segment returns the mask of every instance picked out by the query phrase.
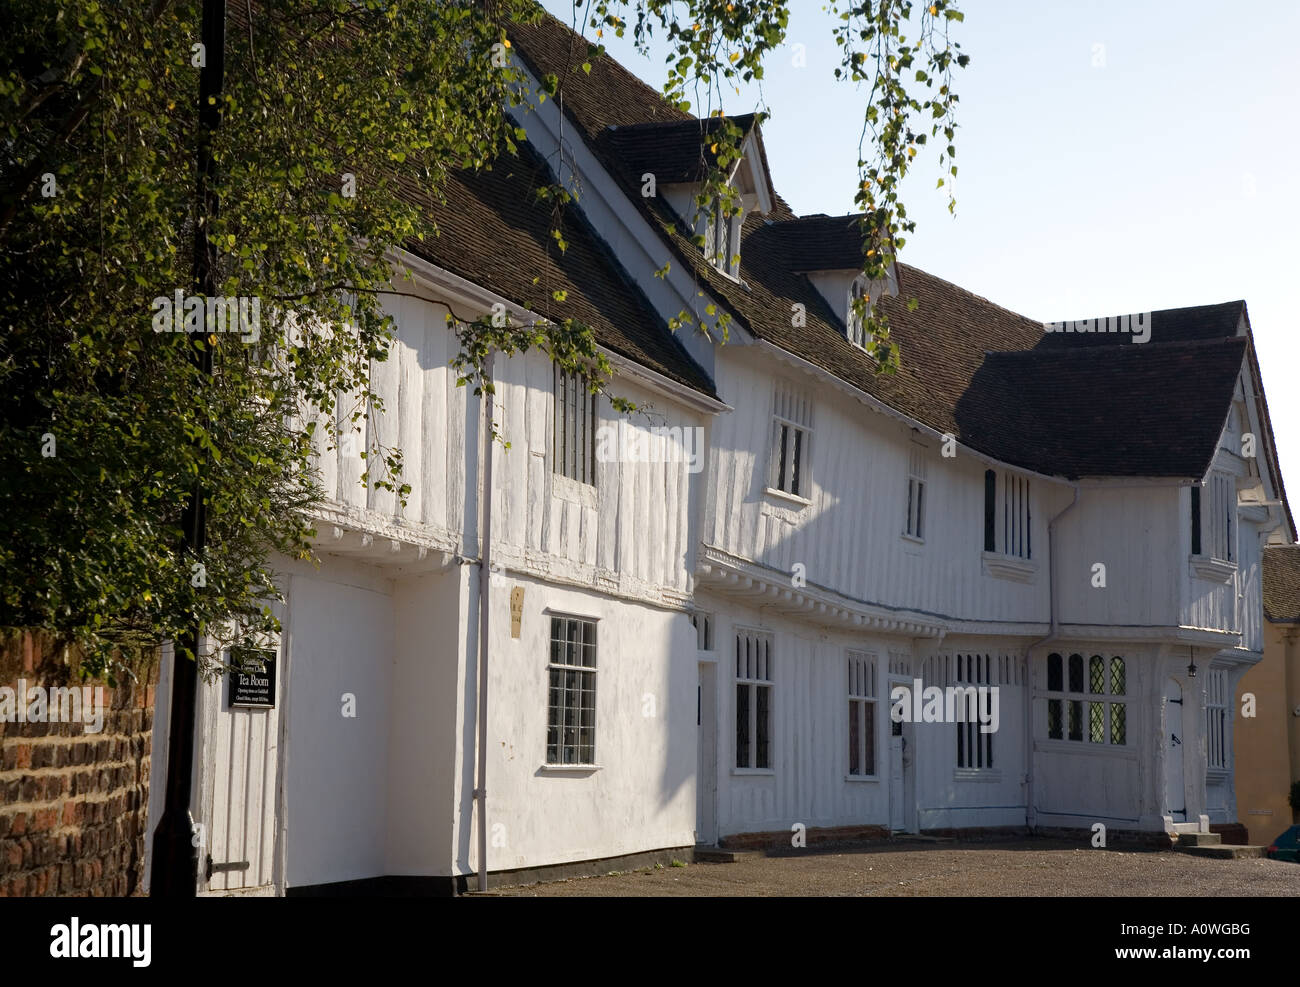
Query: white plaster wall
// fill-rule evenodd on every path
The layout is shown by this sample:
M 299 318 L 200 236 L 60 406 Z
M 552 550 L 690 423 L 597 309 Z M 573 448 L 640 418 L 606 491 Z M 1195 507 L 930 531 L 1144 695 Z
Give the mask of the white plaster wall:
M 696 637 L 687 615 L 513 576 L 492 587 L 488 743 L 488 869 L 495 871 L 598 858 L 694 844 L 696 745 Z M 599 770 L 555 773 L 545 771 L 550 611 L 598 619 L 596 754 Z M 455 824 L 456 874 L 477 870 L 475 812 L 472 806 L 475 692 L 476 675 L 470 650 L 463 675 L 465 708 L 471 711 L 461 728 L 459 811 Z M 519 585 L 525 589 L 520 638 L 511 638 L 509 590 Z
M 1177 486 L 1149 486 L 1081 487 L 1077 505 L 1060 519 L 1056 530 L 1058 614 L 1061 623 L 1097 625 L 1173 626 L 1178 624 L 1179 562 L 1184 575 L 1187 567 L 1187 553 L 1179 554 L 1183 524 L 1179 504 L 1186 495 Z M 1105 587 L 1094 586 L 1094 565 L 1105 565 Z
M 370 568 L 327 557 L 318 575 L 295 574 L 289 606 L 294 629 L 287 711 L 287 819 L 287 885 L 310 885 L 372 877 L 385 873 L 389 736 L 392 719 L 394 608 L 392 584 Z M 342 694 L 356 695 L 356 718 L 342 717 Z
M 456 763 L 457 686 L 464 655 L 466 603 L 463 566 L 448 571 L 394 581 L 394 643 L 389 731 L 386 764 L 386 840 L 385 875 L 449 875 L 451 871 Z
M 985 464 L 968 454 L 944 459 L 937 440 L 927 442 L 926 535 L 924 545 L 904 538 L 909 460 L 912 444 L 908 428 L 772 360 L 724 350 L 719 361 L 719 389 L 737 409 L 715 420 L 703 538 L 709 545 L 788 573 L 800 561 L 807 567 L 806 581 L 856 599 L 961 619 L 1042 624 L 1048 621 L 1047 519 L 1070 500 L 1066 487 L 1047 481 L 1031 481 L 1033 556 L 1039 570 L 1027 584 L 985 574 L 982 563 Z M 767 493 L 774 383 L 777 375 L 803 387 L 814 399 L 809 505 L 804 506 Z

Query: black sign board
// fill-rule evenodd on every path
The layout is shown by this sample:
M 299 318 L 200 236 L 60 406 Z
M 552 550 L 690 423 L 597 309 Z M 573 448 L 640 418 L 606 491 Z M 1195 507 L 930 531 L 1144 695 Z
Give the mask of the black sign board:
M 231 648 L 230 663 L 233 667 L 228 673 L 229 687 L 229 707 L 275 708 L 276 689 L 275 651 L 246 648 Z

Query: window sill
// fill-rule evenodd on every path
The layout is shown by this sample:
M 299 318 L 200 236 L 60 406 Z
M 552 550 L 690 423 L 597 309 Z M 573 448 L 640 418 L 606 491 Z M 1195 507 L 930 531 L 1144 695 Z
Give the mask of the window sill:
M 766 487 L 763 492 L 771 497 L 804 507 L 812 506 L 812 501 L 803 497 L 774 488 Z
M 1028 583 L 1035 581 L 1039 568 L 1037 563 L 1029 560 L 1003 554 L 984 551 L 981 556 L 984 573 L 993 577 Z
M 594 485 L 581 482 L 559 473 L 552 472 L 552 494 L 562 500 L 593 509 L 597 509 L 597 489 Z
M 745 776 L 774 777 L 776 772 L 772 769 L 746 768 L 732 768 L 730 773 L 734 776 Z
M 880 776 L 876 775 L 844 775 L 845 783 L 878 783 L 882 780 Z
M 1002 781 L 1002 773 L 1000 769 L 982 768 L 958 768 L 954 770 L 953 780 L 957 782 L 980 782 L 995 783 Z
M 924 546 L 925 542 L 924 538 L 909 534 L 905 532 L 900 535 L 903 540 L 919 547 Z
M 1194 577 L 1210 580 L 1225 584 L 1231 582 L 1237 571 L 1236 563 L 1217 559 L 1207 556 L 1191 556 L 1189 560 L 1189 570 Z
M 1108 744 L 1096 744 L 1086 741 L 1072 741 L 1052 739 L 1040 739 L 1035 741 L 1035 750 L 1039 752 L 1077 754 L 1132 759 L 1136 759 L 1138 753 L 1134 747 Z
M 573 765 L 559 764 L 542 764 L 539 769 L 542 773 L 555 774 L 590 774 L 601 770 L 603 766 L 592 764 Z
M 1212 780 L 1218 782 L 1225 781 L 1229 779 L 1231 775 L 1231 771 L 1226 768 L 1218 767 L 1209 767 L 1206 772 L 1207 780 Z

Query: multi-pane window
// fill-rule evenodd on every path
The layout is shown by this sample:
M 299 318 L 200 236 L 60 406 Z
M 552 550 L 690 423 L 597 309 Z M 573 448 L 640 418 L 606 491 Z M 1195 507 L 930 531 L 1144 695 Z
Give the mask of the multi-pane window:
M 595 484 L 595 443 L 596 421 L 595 397 L 579 376 L 562 372 L 557 366 L 554 371 L 554 404 L 553 471 L 584 484 Z
M 1109 658 L 1097 654 L 1087 657 L 1077 653 L 1064 657 L 1056 652 L 1048 655 L 1047 694 L 1047 726 L 1050 739 L 1122 746 L 1127 744 L 1126 664 L 1124 657 L 1114 656 Z
M 852 282 L 849 294 L 849 305 L 846 317 L 846 323 L 848 339 L 856 345 L 865 349 L 867 344 L 865 326 L 865 308 L 858 305 L 866 306 L 867 293 L 864 279 L 859 277 Z
M 594 749 L 596 717 L 596 625 L 594 621 L 574 617 L 552 616 L 548 669 L 549 681 L 547 737 L 547 763 L 561 765 L 587 765 L 595 763 Z
M 772 488 L 801 497 L 808 497 L 811 491 L 809 473 L 812 414 L 811 402 L 806 394 L 778 380 L 775 387 L 769 484 Z
M 737 213 L 731 216 L 725 215 L 721 199 L 715 199 L 706 219 L 705 232 L 705 249 L 708 258 L 715 268 L 730 275 L 736 275 L 738 267 L 739 241 L 741 225 L 741 214 Z
M 926 470 L 924 452 L 921 448 L 915 446 L 911 449 L 907 491 L 907 504 L 905 534 L 920 540 L 924 538 L 925 518 Z
M 1213 474 L 1203 493 L 1199 486 L 1192 486 L 1191 494 L 1192 555 L 1208 554 L 1215 559 L 1228 562 L 1235 562 L 1236 524 L 1236 492 L 1234 478 L 1223 474 Z
M 773 676 L 771 635 L 756 631 L 739 631 L 735 636 L 736 648 L 735 661 L 736 685 L 735 728 L 736 768 L 771 769 L 772 686 Z
M 957 767 L 966 769 L 993 768 L 993 733 L 981 732 L 979 697 L 977 693 L 974 703 L 966 702 L 964 689 L 983 687 L 987 688 L 995 686 L 993 656 L 985 654 L 957 654 L 956 659 L 956 679 L 958 686 L 957 698 L 964 712 L 964 719 L 955 724 L 957 732 Z
M 691 621 L 697 632 L 697 650 L 710 652 L 714 650 L 713 614 L 702 611 L 695 611 L 691 616 Z
M 1031 527 L 1032 523 L 1030 485 L 1028 478 L 1007 472 L 998 475 L 996 471 L 989 469 L 985 474 L 984 542 L 986 551 L 1028 559 L 1032 558 L 1032 546 Z
M 872 777 L 876 775 L 875 739 L 876 735 L 876 656 L 850 650 L 847 655 L 848 691 L 848 714 L 849 774 L 855 776 Z
M 1206 682 L 1207 745 L 1207 766 L 1212 769 L 1225 769 L 1227 765 L 1227 744 L 1229 724 L 1229 710 L 1230 700 L 1227 684 L 1227 672 L 1223 670 L 1210 670 Z

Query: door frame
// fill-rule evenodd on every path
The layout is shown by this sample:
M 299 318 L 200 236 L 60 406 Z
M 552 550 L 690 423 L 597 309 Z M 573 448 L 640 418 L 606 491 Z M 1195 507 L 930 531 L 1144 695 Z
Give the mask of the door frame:
M 719 835 L 718 811 L 718 665 L 716 659 L 700 658 L 697 663 L 697 748 L 695 841 L 698 846 L 716 846 Z M 711 764 L 707 756 L 710 745 L 712 749 Z
M 917 750 L 915 724 L 909 720 L 900 723 L 902 739 L 900 797 L 902 808 L 903 833 L 919 833 L 916 786 L 916 766 Z M 893 764 L 892 704 L 891 699 L 893 688 L 898 685 L 906 686 L 909 691 L 914 688 L 914 676 L 892 673 L 886 676 L 885 709 L 886 737 L 890 760 L 889 771 L 889 813 L 888 822 L 892 830 L 893 816 Z

